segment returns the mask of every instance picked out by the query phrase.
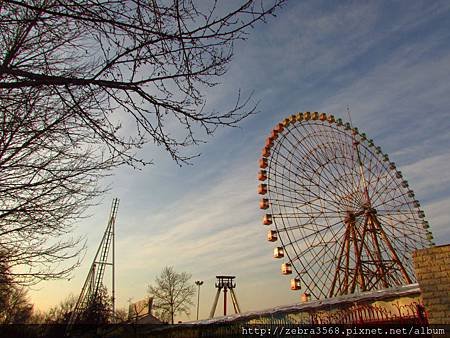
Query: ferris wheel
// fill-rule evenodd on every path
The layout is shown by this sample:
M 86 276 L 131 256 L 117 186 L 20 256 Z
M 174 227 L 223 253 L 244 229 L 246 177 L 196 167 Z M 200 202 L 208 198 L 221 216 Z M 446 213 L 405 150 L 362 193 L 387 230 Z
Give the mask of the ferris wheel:
M 259 164 L 258 191 L 261 196 L 259 207 L 266 212 L 263 218 L 263 224 L 269 226 L 267 240 L 278 243 L 274 250 L 274 257 L 285 261 L 281 266 L 282 274 L 295 276 L 291 281 L 291 289 L 298 290 L 304 287 L 309 295 L 318 299 L 414 283 L 415 279 L 411 259 L 411 253 L 417 249 L 431 246 L 433 237 L 428 224 L 413 191 L 399 170 L 373 141 L 350 124 L 325 113 L 305 112 L 290 116 L 274 127 L 266 141 Z

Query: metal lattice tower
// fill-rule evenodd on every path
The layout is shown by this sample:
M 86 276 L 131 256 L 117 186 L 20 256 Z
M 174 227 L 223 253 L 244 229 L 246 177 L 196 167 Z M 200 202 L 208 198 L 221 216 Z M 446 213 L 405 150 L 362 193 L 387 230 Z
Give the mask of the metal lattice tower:
M 69 326 L 77 323 L 84 312 L 87 308 L 91 301 L 97 297 L 100 289 L 103 284 L 103 279 L 105 272 L 106 266 L 111 266 L 112 278 L 112 298 L 112 313 L 114 317 L 115 309 L 115 274 L 114 259 L 115 261 L 114 234 L 115 230 L 114 227 L 119 203 L 119 199 L 114 198 L 112 204 L 109 220 L 105 231 L 86 279 L 74 309 L 72 312 L 69 322 Z

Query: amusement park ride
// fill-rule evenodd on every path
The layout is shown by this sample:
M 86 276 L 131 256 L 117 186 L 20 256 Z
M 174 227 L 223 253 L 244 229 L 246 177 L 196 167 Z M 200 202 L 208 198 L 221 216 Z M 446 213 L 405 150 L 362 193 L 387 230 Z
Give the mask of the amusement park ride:
M 231 298 L 235 313 L 237 314 L 241 312 L 237 298 L 234 289 L 237 286 L 234 282 L 235 276 L 216 276 L 218 282 L 215 284 L 217 291 L 213 304 L 210 314 L 209 318 L 213 318 L 217 307 L 217 305 L 221 290 L 223 290 L 224 298 L 223 302 L 224 308 L 224 316 L 228 315 L 227 314 L 227 291 L 230 290 Z
M 111 289 L 112 295 L 111 299 L 112 305 L 112 312 L 113 318 L 115 311 L 115 243 L 114 239 L 115 229 L 115 223 L 120 199 L 114 198 L 112 204 L 109 220 L 101 241 L 79 297 L 70 317 L 68 324 L 68 328 L 75 324 L 79 323 L 81 317 L 93 300 L 97 299 L 103 285 L 103 281 L 106 267 L 111 267 L 112 278 L 111 281 Z
M 310 294 L 317 299 L 387 288 L 416 282 L 410 257 L 414 250 L 434 245 L 428 224 L 413 191 L 395 164 L 363 133 L 351 125 L 329 114 L 314 112 L 305 112 L 290 116 L 274 127 L 266 141 L 259 164 L 258 192 L 262 197 L 259 204 L 260 209 L 268 211 L 263 218 L 263 225 L 272 226 L 267 235 L 268 241 L 280 243 L 274 250 L 274 257 L 288 259 L 281 266 L 282 275 L 296 274 L 291 281 L 291 290 L 307 289 L 304 296 Z

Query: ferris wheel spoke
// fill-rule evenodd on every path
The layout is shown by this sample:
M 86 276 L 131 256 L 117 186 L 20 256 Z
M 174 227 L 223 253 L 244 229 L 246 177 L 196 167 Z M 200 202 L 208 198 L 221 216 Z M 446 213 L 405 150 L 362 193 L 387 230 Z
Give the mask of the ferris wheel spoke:
M 292 247 L 294 251 L 295 255 L 293 256 L 293 260 L 300 259 L 303 257 L 307 256 L 310 252 L 314 252 L 314 256 L 315 260 L 320 259 L 320 256 L 316 249 L 321 245 L 322 241 L 316 242 L 319 240 L 323 240 L 320 235 L 320 233 L 314 233 L 304 234 L 304 238 L 303 242 L 308 244 L 307 249 L 301 249 L 299 246 L 299 239 L 294 239 L 288 242 L 285 246 L 288 247 Z M 330 242 L 325 246 L 334 244 L 334 240 L 330 240 Z
M 314 213 L 309 211 L 307 215 L 305 215 L 299 214 L 298 210 L 296 211 L 290 211 L 292 212 L 287 211 L 282 213 L 272 213 L 272 217 L 283 217 L 287 219 L 296 219 L 296 220 L 304 218 L 305 219 L 311 219 L 325 216 L 327 217 L 331 217 L 342 218 L 342 215 L 337 213 L 318 211 Z
M 390 194 L 393 190 L 395 192 L 399 192 L 401 191 L 401 187 L 395 182 L 395 178 L 391 176 L 392 177 L 387 177 L 385 178 L 385 182 L 375 190 L 374 191 L 373 195 L 372 204 L 375 205 L 381 199 L 386 198 L 386 195 Z
M 289 208 L 297 211 L 298 212 L 304 211 L 304 208 L 311 207 L 311 213 L 332 214 L 341 214 L 340 210 L 336 208 L 332 209 L 324 205 L 324 201 L 322 199 L 312 196 L 308 195 L 309 199 L 305 199 L 294 197 L 291 198 L 291 200 L 284 200 L 288 195 L 281 195 L 272 197 L 272 204 L 279 206 L 277 207 Z M 281 196 L 283 198 L 277 198 Z
M 354 157 L 353 140 L 350 136 L 340 132 L 337 137 L 341 140 L 341 145 L 346 145 L 345 149 L 346 159 L 346 165 L 343 165 L 344 171 L 347 167 L 349 170 L 349 174 L 352 176 L 353 180 L 352 186 L 354 191 L 357 186 L 360 190 L 360 173 L 356 171 L 357 165 Z
M 403 205 L 398 205 L 396 206 L 392 206 L 391 208 L 387 209 L 379 209 L 381 208 L 376 209 L 377 211 L 377 215 L 386 216 L 391 215 L 389 216 L 399 215 L 406 216 L 411 215 L 411 216 L 415 215 L 414 211 L 409 208 L 402 209 L 398 207 L 402 206 Z M 415 218 L 413 217 L 407 217 L 410 218 Z
M 274 162 L 273 169 L 275 169 L 279 167 L 291 174 L 297 177 L 299 177 L 307 181 L 311 180 L 314 177 L 315 173 L 314 169 L 308 166 L 309 167 L 301 168 L 297 166 L 293 168 L 297 170 L 295 171 L 278 161 L 278 157 Z M 279 153 L 276 157 L 281 156 L 283 162 L 291 163 L 290 159 L 283 154 L 284 153 Z M 305 176 L 300 173 L 311 174 L 311 176 Z M 289 176 L 286 176 L 286 179 L 290 179 Z M 280 174 L 281 177 L 284 177 L 281 173 Z
M 380 200 L 379 204 L 375 204 L 374 208 L 380 208 L 380 207 L 385 205 L 389 205 L 393 208 L 401 207 L 402 206 L 406 206 L 404 205 L 411 207 L 411 205 L 414 205 L 415 201 L 408 201 L 406 198 L 408 194 L 408 192 L 404 192 L 400 194 L 399 194 L 394 197 L 389 198 L 391 199 L 386 199 Z M 395 205 L 391 204 L 390 203 L 395 201 L 399 202 Z M 402 199 L 403 200 L 399 201 L 398 201 L 401 197 Z
M 311 268 L 313 264 L 317 263 L 318 259 L 321 262 L 320 266 L 327 270 L 328 266 L 324 266 L 328 262 L 332 262 L 332 258 L 329 258 L 325 256 L 327 254 L 328 250 L 327 246 L 323 245 L 321 247 L 317 246 L 310 245 L 307 250 L 302 251 L 290 259 L 292 262 L 301 261 L 304 268 L 307 270 Z M 309 257 L 309 259 L 304 259 Z M 318 249 L 320 250 L 313 250 Z M 326 258 L 326 260 L 323 259 Z M 334 243 L 329 243 L 332 244 Z
M 392 233 L 400 231 L 396 228 L 400 225 L 402 225 L 404 230 L 402 230 L 402 232 L 406 237 L 408 234 L 412 234 L 415 236 L 419 235 L 418 234 L 418 229 L 420 234 L 421 227 L 417 225 L 416 221 L 412 218 L 408 218 L 407 220 L 398 220 L 398 219 L 391 216 L 385 215 L 387 216 L 382 216 L 378 215 L 378 218 L 383 221 L 384 224 L 388 224 L 388 231 Z
M 270 195 L 274 194 L 277 195 L 277 198 L 273 198 L 275 201 L 275 199 L 279 201 L 281 200 L 285 202 L 286 203 L 290 203 L 286 201 L 286 198 L 291 198 L 289 199 L 293 202 L 301 202 L 303 207 L 304 206 L 308 206 L 315 207 L 320 209 L 324 209 L 331 212 L 335 211 L 337 209 L 331 209 L 332 206 L 336 204 L 332 203 L 327 203 L 332 205 L 329 206 L 331 207 L 326 207 L 325 205 L 321 204 L 313 203 L 314 200 L 319 199 L 319 201 L 322 201 L 322 199 L 310 191 L 313 198 L 313 199 L 308 200 L 304 200 L 297 197 L 294 197 L 280 193 L 277 193 L 276 191 L 270 194 Z M 293 193 L 296 191 L 284 185 L 285 184 L 280 184 L 279 186 L 284 188 L 287 192 L 291 192 Z M 280 199 L 280 197 L 284 198 Z
M 392 201 L 400 199 L 401 201 L 402 194 L 400 186 L 396 186 L 393 182 L 392 184 L 388 185 L 385 186 L 383 190 L 378 193 L 378 197 L 374 200 L 374 205 L 379 205 L 376 203 L 382 203 L 384 204 L 389 201 Z
M 324 145 L 328 142 L 332 142 L 334 146 L 333 149 L 339 148 L 342 150 L 343 142 L 339 143 L 337 139 L 328 140 L 325 142 L 320 143 L 316 146 L 312 144 L 312 139 L 314 138 L 308 138 L 307 144 L 308 143 L 312 151 L 317 149 L 332 150 L 331 148 L 325 148 Z M 327 178 L 328 183 L 339 182 L 340 182 L 339 178 L 334 175 L 333 171 L 329 170 L 328 173 L 332 175 L 331 179 Z M 329 163 L 336 160 L 336 152 L 334 151 L 326 157 L 326 161 Z M 351 175 L 354 182 L 355 182 L 355 179 L 351 171 L 350 173 Z M 318 132 L 315 136 L 319 137 L 322 134 Z M 346 151 L 342 151 L 343 155 L 344 154 L 347 153 Z M 339 166 L 335 166 L 334 169 L 340 168 L 339 167 Z M 314 131 L 310 132 L 314 136 Z M 321 152 L 318 152 L 318 154 L 322 154 L 322 150 Z M 344 184 L 341 186 L 346 188 Z M 349 174 L 347 171 L 346 176 Z M 350 193 L 349 189 L 347 192 Z M 344 159 L 348 160 L 348 158 Z M 350 167 L 352 166 L 351 164 Z
M 413 234 L 417 232 L 421 233 L 421 227 L 417 226 L 417 222 L 413 218 L 407 219 L 403 219 L 399 220 L 398 218 L 390 217 L 378 217 L 383 226 L 387 227 L 386 231 L 393 235 L 396 234 Z
M 269 191 L 274 190 L 272 187 L 276 188 L 278 186 L 283 188 L 283 191 L 285 191 L 295 195 L 296 195 L 297 199 L 299 195 L 299 191 L 285 184 L 284 181 L 290 181 L 300 186 L 309 193 L 315 198 L 322 200 L 324 199 L 316 193 L 312 191 L 313 190 L 309 188 L 317 186 L 313 184 L 304 185 L 300 185 L 300 183 L 293 181 L 289 178 L 283 177 L 282 179 L 278 179 L 278 174 L 274 174 L 273 176 L 274 184 L 270 183 L 270 180 L 269 183 Z M 328 203 L 337 207 L 339 205 L 337 201 L 327 200 Z M 282 193 L 278 193 L 275 191 L 278 195 L 286 196 L 286 194 Z
M 297 177 L 299 177 L 304 180 L 314 182 L 314 186 L 318 186 L 314 178 L 316 177 L 317 169 L 318 168 L 313 168 L 309 166 L 303 168 L 297 167 L 296 166 L 297 171 L 295 171 L 295 172 L 283 165 L 278 165 L 281 167 L 285 169 Z M 284 161 L 286 161 L 291 164 L 291 161 L 286 157 L 282 154 L 280 152 L 280 156 L 282 156 Z M 301 172 L 306 174 L 310 174 L 312 176 L 305 176 L 299 173 Z
M 343 227 L 342 222 L 342 220 L 337 220 L 337 221 L 330 225 L 324 226 L 318 225 L 320 224 L 315 223 L 316 227 L 315 228 L 316 231 L 310 233 L 305 235 L 303 238 L 295 240 L 290 242 L 292 244 L 299 242 L 301 240 L 308 240 L 314 236 L 318 236 L 317 235 L 322 233 L 325 231 L 332 231 L 331 229 L 338 226 L 340 224 L 342 225 L 335 230 L 338 231 Z M 337 234 L 333 232 L 333 236 Z M 289 229 L 292 230 L 294 229 Z
M 361 157 L 361 161 L 366 171 L 367 175 L 366 177 L 367 181 L 371 181 L 372 177 L 376 177 L 382 173 L 384 169 L 382 162 L 381 162 L 375 157 L 373 152 L 365 146 L 364 142 L 360 143 L 359 152 L 360 150 Z
M 307 190 L 316 197 L 321 197 L 316 193 L 314 193 L 311 188 L 310 190 L 308 187 L 316 187 L 319 185 L 313 181 L 312 182 L 314 183 L 306 184 L 302 184 L 303 181 L 296 181 L 292 180 L 289 176 L 282 176 L 281 180 L 283 180 L 290 181 L 302 187 L 302 188 Z M 278 166 L 281 167 L 290 173 L 291 173 L 297 177 L 299 177 L 303 180 L 307 181 L 311 181 L 311 179 L 312 178 L 303 176 L 297 172 L 294 172 L 290 169 L 282 165 Z M 274 178 L 278 181 L 279 181 L 278 177 L 281 176 L 277 173 L 275 173 Z M 332 198 L 330 199 L 334 199 L 334 195 L 326 194 L 326 196 Z M 339 203 L 337 202 L 331 202 L 331 203 L 336 205 Z M 276 185 L 276 181 L 274 185 Z
M 305 152 L 304 148 L 300 147 L 299 147 L 292 142 L 288 138 L 289 145 L 294 149 L 298 149 L 299 154 L 305 155 L 302 157 L 304 158 L 297 158 L 295 154 L 292 156 L 300 163 L 305 163 L 309 164 L 311 162 L 307 161 L 307 160 L 309 156 L 312 156 L 316 164 L 317 162 L 319 166 L 319 167 L 323 167 L 324 160 L 323 162 L 317 155 L 313 152 L 317 150 L 315 146 L 311 144 L 310 137 L 311 139 L 310 134 L 307 134 L 299 143 L 300 144 L 306 143 L 306 145 L 308 145 L 309 152 Z M 330 156 L 324 158 L 325 161 L 328 162 L 330 161 Z M 332 182 L 333 181 L 328 178 L 327 177 L 328 182 Z M 315 172 L 316 168 L 312 168 L 312 171 Z M 331 178 L 335 180 L 336 180 L 336 177 Z M 290 132 L 292 136 L 292 131 L 288 131 Z M 332 155 L 331 158 L 332 160 Z
M 367 182 L 367 187 L 369 192 L 370 202 L 372 205 L 374 202 L 375 197 L 376 199 L 376 194 L 380 192 L 379 191 L 380 187 L 379 188 L 380 183 L 383 185 L 386 183 L 381 183 L 384 179 L 386 182 L 390 182 L 390 178 L 386 177 L 390 174 L 383 175 L 381 170 L 383 169 L 378 162 L 376 165 L 369 168 L 366 168 L 368 173 L 367 176 L 368 177 Z
M 281 225 L 278 223 L 274 223 L 277 228 L 277 232 L 280 233 L 285 232 L 289 232 L 295 230 L 312 233 L 314 231 L 319 232 L 319 231 L 332 229 L 335 225 L 343 221 L 339 220 L 334 223 L 330 225 L 325 225 L 319 224 L 312 222 L 307 222 L 300 224 L 290 225 L 286 226 L 287 221 L 288 220 L 279 218 L 282 222 Z
M 383 198 L 385 197 L 383 193 L 388 190 L 390 185 L 392 185 L 392 182 L 387 182 L 382 184 L 383 189 L 380 189 L 380 181 L 376 182 L 375 182 L 374 186 L 370 185 L 369 184 L 370 201 L 372 206 L 378 205 L 376 204 L 379 203 L 381 198 L 381 203 L 383 203 Z M 372 185 L 372 182 L 368 183 Z
M 296 269 L 298 275 L 301 276 L 302 280 L 307 283 L 309 287 L 309 291 L 314 297 L 319 298 L 319 297 L 324 295 L 322 289 L 321 290 L 322 285 L 318 282 L 321 282 L 316 278 L 314 273 L 313 275 L 313 271 L 307 269 L 303 266 L 301 261 L 299 261 L 300 265 L 303 268 L 299 270 Z
M 334 176 L 334 173 L 332 179 L 327 179 L 325 183 L 324 181 L 324 184 L 326 188 L 329 193 L 333 194 L 333 190 L 334 190 L 334 194 L 338 197 L 344 196 L 348 196 L 353 195 L 355 191 L 348 188 L 344 190 L 345 182 L 346 182 L 350 181 L 348 179 L 349 177 L 347 173 L 345 173 L 338 177 Z M 325 167 L 321 169 L 324 170 L 324 171 L 329 168 Z M 349 176 L 351 180 L 354 180 L 353 176 Z
M 317 252 L 312 250 L 304 255 L 308 254 L 310 255 L 309 259 L 303 259 L 303 257 L 299 256 L 296 257 L 296 260 L 299 260 L 305 262 L 304 267 L 306 271 L 312 270 L 316 265 L 322 271 L 322 275 L 325 276 L 327 281 L 332 282 L 331 276 L 328 275 L 332 267 L 334 267 L 332 263 L 334 262 L 333 257 L 323 259 L 324 255 L 322 254 L 328 251 L 326 246 L 322 246 L 321 251 Z
M 273 197 L 273 201 L 277 202 L 277 206 L 280 207 L 288 208 L 296 210 L 299 212 L 304 211 L 304 208 L 310 208 L 310 213 L 326 213 L 328 214 L 339 213 L 338 209 L 334 208 L 334 209 L 329 206 L 325 204 L 323 200 L 313 196 L 309 199 L 303 199 L 292 196 L 290 200 L 286 201 L 287 195 L 280 195 L 276 197 Z M 281 199 L 277 197 L 282 197 Z
M 319 227 L 323 227 L 330 228 L 336 225 L 337 223 L 342 222 L 342 217 L 329 217 L 329 218 L 334 220 L 334 223 L 331 224 L 327 223 L 328 224 L 322 226 L 321 224 L 317 223 L 317 219 L 322 219 L 324 215 L 318 214 L 310 214 L 312 213 L 308 214 L 308 218 L 304 218 L 308 220 L 300 224 L 299 223 L 295 223 L 294 227 L 289 227 L 290 230 L 297 228 L 307 229 L 306 225 L 312 226 L 315 230 Z M 290 218 L 285 216 L 285 213 L 280 213 L 276 214 L 272 214 L 273 219 L 275 223 L 276 224 L 277 224 L 277 220 L 281 220 L 283 225 L 287 222 L 292 219 L 294 219 L 298 221 L 300 219 L 297 217 L 293 218 L 295 217 Z

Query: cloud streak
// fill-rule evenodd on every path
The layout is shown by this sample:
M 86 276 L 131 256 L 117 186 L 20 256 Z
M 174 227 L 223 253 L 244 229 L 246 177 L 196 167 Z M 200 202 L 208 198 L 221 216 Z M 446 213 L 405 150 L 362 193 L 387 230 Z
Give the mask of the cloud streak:
M 450 18 L 448 2 L 416 2 L 412 3 L 372 2 L 336 2 L 307 1 L 289 3 L 270 24 L 259 27 L 246 41 L 237 46 L 234 62 L 221 87 L 209 90 L 208 105 L 219 110 L 230 104 L 240 86 L 246 91 L 255 89 L 255 99 L 260 99 L 260 113 L 243 122 L 241 128 L 221 129 L 212 140 L 197 149 L 204 154 L 192 167 L 179 168 L 160 155 L 157 165 L 139 172 L 121 168 L 113 178 L 112 194 L 121 197 L 117 228 L 118 296 L 119 304 L 124 305 L 129 297 L 142 298 L 148 285 L 165 265 L 173 265 L 177 271 L 189 271 L 195 279 L 203 279 L 201 316 L 206 316 L 213 299 L 215 275 L 221 273 L 236 274 L 241 305 L 247 311 L 298 302 L 298 294 L 289 291 L 289 279 L 280 275 L 280 261 L 271 258 L 273 243 L 266 243 L 266 228 L 261 224 L 256 192 L 257 160 L 265 138 L 273 125 L 287 115 L 303 110 L 323 110 L 346 118 L 346 106 L 350 105 L 353 122 L 387 152 L 406 176 L 422 203 L 438 243 L 448 243 L 450 238 L 448 210 L 450 206 L 450 122 L 448 108 L 450 104 Z M 95 247 L 105 224 L 103 211 L 80 227 L 81 231 L 89 231 L 89 247 Z M 78 292 L 87 268 L 78 271 L 70 286 L 57 287 L 60 293 Z M 47 292 L 44 288 L 33 296 L 43 300 Z M 108 208 L 106 203 L 97 210 Z

